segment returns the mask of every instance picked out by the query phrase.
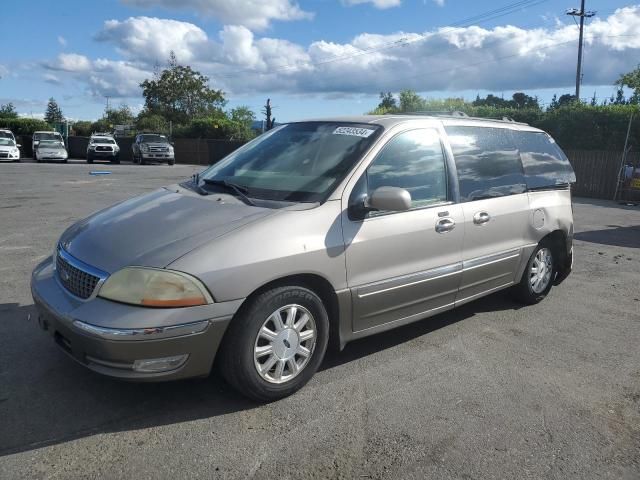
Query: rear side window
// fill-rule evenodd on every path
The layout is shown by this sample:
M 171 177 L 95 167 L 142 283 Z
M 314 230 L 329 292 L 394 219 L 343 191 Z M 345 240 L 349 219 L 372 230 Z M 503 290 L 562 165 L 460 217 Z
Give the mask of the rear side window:
M 527 190 L 521 162 L 509 130 L 500 128 L 465 126 L 447 126 L 446 129 L 452 149 L 458 173 L 461 201 L 466 202 L 523 193 Z
M 541 189 L 574 183 L 576 179 L 575 174 L 566 156 L 551 137 L 541 132 L 530 132 L 512 131 L 515 145 L 520 151 L 527 187 L 531 189 Z
M 416 208 L 446 201 L 447 197 L 447 175 L 445 165 L 445 160 L 439 134 L 435 129 L 417 129 L 404 132 L 390 140 L 367 170 L 368 188 L 370 194 L 379 187 L 388 186 L 404 188 L 411 194 L 412 202 L 412 207 Z

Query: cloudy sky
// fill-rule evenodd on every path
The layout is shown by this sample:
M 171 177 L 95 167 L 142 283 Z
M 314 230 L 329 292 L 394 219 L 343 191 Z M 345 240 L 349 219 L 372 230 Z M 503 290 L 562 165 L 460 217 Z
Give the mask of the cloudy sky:
M 13 102 L 22 115 L 42 116 L 48 97 L 55 96 L 67 116 L 76 119 L 96 119 L 103 113 L 107 95 L 114 106 L 124 102 L 137 111 L 144 104 L 138 83 L 151 76 L 155 65 L 164 65 L 171 49 L 181 64 L 188 64 L 210 77 L 211 86 L 225 90 L 230 106 L 247 105 L 258 113 L 267 97 L 271 97 L 278 122 L 314 116 L 363 113 L 376 106 L 380 90 L 397 92 L 408 87 L 430 97 L 462 96 L 468 99 L 488 93 L 509 96 L 516 90 L 538 95 L 547 103 L 553 94 L 571 93 L 574 88 L 578 30 L 572 18 L 563 14 L 567 8 L 579 6 L 579 0 L 269 0 L 106 0 L 99 2 L 80 0 L 11 2 L 0 20 L 0 43 L 4 48 L 0 61 L 0 103 Z M 587 23 L 583 96 L 610 97 L 618 74 L 633 69 L 640 61 L 640 5 L 616 0 L 587 0 L 587 8 L 598 12 Z

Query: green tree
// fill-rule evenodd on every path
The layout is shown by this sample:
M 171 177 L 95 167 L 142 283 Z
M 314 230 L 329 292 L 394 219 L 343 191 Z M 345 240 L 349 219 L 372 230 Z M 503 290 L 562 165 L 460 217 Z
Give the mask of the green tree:
M 410 90 L 404 90 L 399 93 L 400 107 L 400 112 L 414 112 L 424 110 L 424 99 L 414 91 Z
M 47 123 L 51 124 L 65 121 L 64 120 L 64 116 L 62 111 L 53 97 L 49 99 L 45 113 L 44 119 Z
M 168 132 L 168 124 L 164 117 L 158 114 L 152 113 L 145 109 L 143 109 L 135 120 L 136 128 L 139 132 L 149 132 L 164 133 Z
M 185 123 L 191 118 L 210 115 L 215 111 L 220 111 L 226 102 L 222 91 L 211 89 L 208 84 L 209 78 L 187 66 L 179 65 L 172 51 L 167 68 L 155 74 L 152 79 L 148 79 L 141 83 L 146 109 L 153 114 L 160 114 L 168 121 L 172 121 L 177 124 Z
M 240 140 L 248 140 L 253 138 L 254 134 L 251 127 L 256 118 L 254 113 L 248 106 L 240 106 L 231 110 L 228 116 L 232 123 L 233 132 L 232 135 L 233 139 Z
M 640 103 L 640 64 L 632 71 L 621 75 L 615 84 L 621 87 L 627 87 L 633 90 L 633 93 L 628 103 L 636 105 Z
M 531 109 L 539 109 L 540 107 L 537 97 L 532 97 L 522 92 L 515 92 L 512 97 L 512 103 L 515 108 L 524 109 L 530 108 Z
M 18 118 L 18 114 L 14 107 L 13 103 L 9 102 L 9 103 L 1 105 L 0 106 L 0 118 Z
M 103 118 L 108 124 L 112 126 L 119 125 L 129 125 L 134 123 L 134 116 L 129 106 L 123 103 L 117 108 L 111 108 L 105 111 Z
M 72 129 L 75 135 L 80 136 L 90 136 L 92 132 L 92 122 L 88 121 L 76 121 L 73 125 Z
M 397 110 L 397 103 L 396 99 L 391 92 L 380 92 L 379 97 L 381 101 L 378 105 L 377 109 L 383 110 L 391 112 Z

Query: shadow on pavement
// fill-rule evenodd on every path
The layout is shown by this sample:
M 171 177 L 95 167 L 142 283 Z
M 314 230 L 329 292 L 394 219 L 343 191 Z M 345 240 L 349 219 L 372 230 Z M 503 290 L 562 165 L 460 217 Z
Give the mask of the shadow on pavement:
M 614 225 L 610 229 L 596 230 L 574 233 L 574 239 L 587 242 L 605 245 L 632 248 L 640 248 L 640 225 L 623 227 Z
M 2 423 L 0 430 L 0 457 L 103 433 L 127 431 L 191 421 L 256 408 L 261 406 L 239 395 L 215 372 L 209 378 L 166 383 L 127 383 L 100 376 L 75 363 L 56 347 L 48 332 L 41 331 L 37 325 L 35 306 L 12 304 L 0 304 L 0 335 L 4 336 L 7 349 L 0 353 L 0 416 Z M 392 347 L 486 311 L 514 310 L 520 307 L 505 294 L 499 293 L 449 312 L 381 334 L 353 342 L 341 352 L 328 352 L 321 369 L 330 369 Z M 33 319 L 26 320 L 30 313 Z

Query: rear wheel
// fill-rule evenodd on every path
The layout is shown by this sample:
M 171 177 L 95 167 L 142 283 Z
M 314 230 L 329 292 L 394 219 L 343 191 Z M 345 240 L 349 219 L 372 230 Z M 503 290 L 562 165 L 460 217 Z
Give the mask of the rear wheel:
M 514 293 L 517 299 L 523 303 L 531 305 L 539 302 L 545 298 L 551 289 L 557 270 L 556 263 L 552 246 L 547 242 L 541 242 L 536 248 L 528 261 L 527 266 L 520 282 L 514 289 Z
M 257 296 L 234 317 L 226 334 L 219 358 L 219 367 L 226 380 L 242 394 L 259 401 L 272 401 L 289 396 L 304 386 L 316 372 L 322 361 L 326 350 L 329 331 L 329 323 L 326 310 L 320 298 L 312 291 L 299 286 L 276 287 Z

